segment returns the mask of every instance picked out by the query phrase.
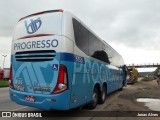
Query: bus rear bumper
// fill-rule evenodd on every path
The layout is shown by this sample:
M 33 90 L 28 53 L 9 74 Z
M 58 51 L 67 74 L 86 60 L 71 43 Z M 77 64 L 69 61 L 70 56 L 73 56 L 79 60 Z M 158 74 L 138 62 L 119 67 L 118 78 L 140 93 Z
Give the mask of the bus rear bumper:
M 41 94 L 37 94 L 22 92 L 14 90 L 10 88 L 9 90 L 10 94 L 10 99 L 18 104 L 19 104 L 23 105 L 37 108 L 45 110 L 54 110 L 52 109 L 59 110 L 67 110 L 71 108 L 69 106 L 70 102 L 70 96 L 69 91 L 66 91 L 62 93 L 58 94 L 49 95 Z M 26 96 L 31 96 L 35 98 L 35 101 L 34 102 L 28 101 L 24 98 L 26 98 Z

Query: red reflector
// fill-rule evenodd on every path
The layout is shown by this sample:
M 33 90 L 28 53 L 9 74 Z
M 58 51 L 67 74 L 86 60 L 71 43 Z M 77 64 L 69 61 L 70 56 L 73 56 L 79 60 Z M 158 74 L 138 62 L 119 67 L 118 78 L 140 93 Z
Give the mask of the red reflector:
M 60 68 L 58 80 L 59 83 L 64 83 L 64 81 L 66 73 L 66 67 L 62 65 L 61 64 Z
M 14 89 L 14 87 L 12 79 L 12 65 L 10 66 L 10 70 L 9 83 L 9 87 L 12 89 Z
M 56 86 L 52 93 L 55 94 L 61 93 L 62 92 L 68 89 L 68 74 L 67 69 L 65 65 L 60 65 L 58 78 Z
M 59 12 L 64 12 L 64 10 L 60 9 Z
M 55 35 L 53 34 L 36 34 L 34 35 L 30 35 L 19 38 L 18 41 L 19 39 L 23 39 L 30 38 L 37 37 L 50 36 Z
M 20 18 L 18 22 L 22 20 L 24 18 Z
M 47 13 L 58 12 L 63 12 L 65 10 L 59 9 L 57 10 L 51 10 L 39 12 L 29 15 L 20 19 L 18 22 L 24 19 L 29 17 L 43 14 Z
M 9 79 L 12 80 L 12 64 L 10 67 L 10 74 Z
M 32 15 L 38 15 L 46 13 L 44 12 L 38 12 Z

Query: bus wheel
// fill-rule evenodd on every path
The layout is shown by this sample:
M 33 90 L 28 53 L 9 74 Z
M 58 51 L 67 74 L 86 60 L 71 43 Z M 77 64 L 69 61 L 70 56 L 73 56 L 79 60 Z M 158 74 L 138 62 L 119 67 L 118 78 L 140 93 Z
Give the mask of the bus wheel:
M 123 87 L 122 87 L 118 90 L 121 91 L 123 90 Z
M 98 90 L 95 86 L 93 93 L 92 100 L 90 104 L 88 106 L 89 109 L 93 109 L 96 108 L 96 107 L 98 103 Z
M 107 86 L 103 85 L 102 90 L 100 93 L 99 99 L 99 103 L 102 104 L 105 102 L 106 96 L 106 87 Z

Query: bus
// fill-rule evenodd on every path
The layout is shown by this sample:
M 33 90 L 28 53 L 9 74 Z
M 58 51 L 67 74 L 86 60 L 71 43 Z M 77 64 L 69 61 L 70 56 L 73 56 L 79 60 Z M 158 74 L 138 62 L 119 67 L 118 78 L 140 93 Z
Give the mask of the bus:
M 33 14 L 27 16 L 20 19 L 15 27 L 13 35 L 11 54 L 10 86 L 9 92 L 11 100 L 19 104 L 33 107 L 45 110 L 67 110 L 87 105 L 89 108 L 94 109 L 100 102 L 100 104 L 104 103 L 107 95 L 112 92 L 123 88 L 125 83 L 124 74 L 122 67 L 124 65 L 123 60 L 120 54 L 114 50 L 111 46 L 101 39 L 91 30 L 79 19 L 75 16 L 69 12 L 59 9 L 61 10 L 52 10 L 40 12 Z

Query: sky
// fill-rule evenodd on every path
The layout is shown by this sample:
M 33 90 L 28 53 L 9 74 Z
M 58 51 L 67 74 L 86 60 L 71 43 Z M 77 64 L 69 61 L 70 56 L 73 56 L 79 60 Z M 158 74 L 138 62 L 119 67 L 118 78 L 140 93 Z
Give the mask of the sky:
M 160 63 L 160 43 L 159 45 L 160 39 L 160 6 L 160 0 L 79 0 L 19 0 L 0 0 L 0 67 L 3 67 L 4 57 L 1 55 L 7 55 L 5 62 L 4 67 L 8 67 L 10 66 L 10 62 L 11 44 L 14 27 L 18 20 L 23 17 L 30 14 L 42 11 L 48 10 L 59 9 L 63 9 L 69 11 L 75 15 L 80 19 L 91 29 L 102 39 L 112 46 L 117 52 L 121 54 L 124 60 L 125 64 L 130 64 L 135 63 L 133 64 L 152 63 Z

